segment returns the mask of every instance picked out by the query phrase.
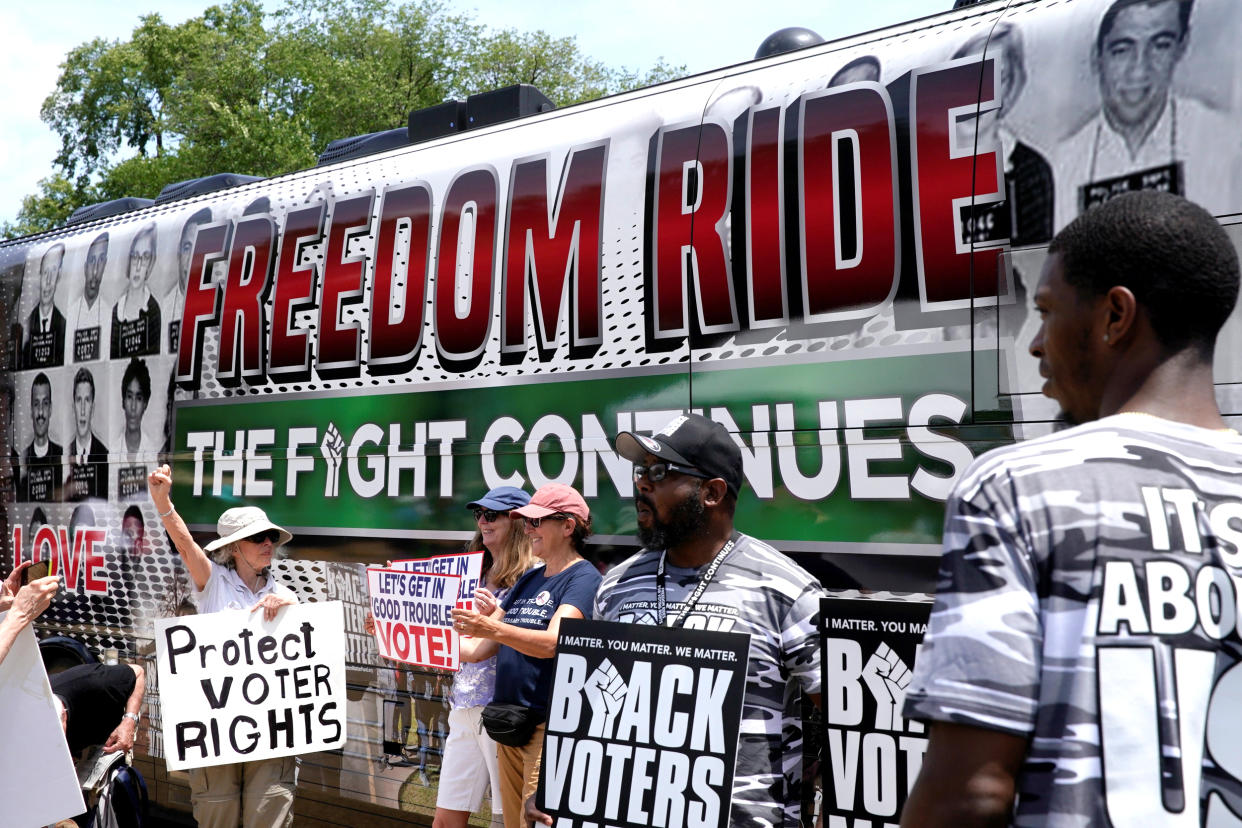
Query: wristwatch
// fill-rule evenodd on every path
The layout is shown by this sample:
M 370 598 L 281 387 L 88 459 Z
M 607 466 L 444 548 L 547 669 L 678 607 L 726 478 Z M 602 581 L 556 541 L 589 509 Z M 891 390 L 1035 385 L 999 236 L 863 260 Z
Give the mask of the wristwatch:
M 140 716 L 138 713 L 128 712 L 128 711 L 123 714 L 123 718 L 132 719 L 136 724 L 140 722 Z

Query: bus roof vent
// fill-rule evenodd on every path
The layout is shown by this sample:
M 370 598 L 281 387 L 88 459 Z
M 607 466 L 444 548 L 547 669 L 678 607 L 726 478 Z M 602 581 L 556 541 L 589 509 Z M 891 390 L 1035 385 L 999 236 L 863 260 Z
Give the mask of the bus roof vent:
M 104 218 L 152 206 L 155 202 L 151 199 L 131 197 L 125 197 L 83 206 L 75 210 L 66 220 L 65 225 L 70 226 Z
M 803 27 L 787 27 L 774 32 L 765 39 L 756 52 L 755 56 L 756 60 L 824 43 L 824 38 L 814 31 Z
M 408 145 L 410 141 L 405 126 L 400 128 L 344 138 L 330 142 L 318 159 L 316 166 L 323 166 L 380 152 Z
M 261 177 L 229 173 L 220 173 L 209 176 L 177 182 L 165 186 L 155 200 L 155 204 L 163 204 L 262 180 Z
M 556 108 L 552 101 L 535 87 L 529 84 L 517 84 L 510 86 L 469 96 L 466 102 L 466 122 L 465 129 L 473 129 L 519 118 L 550 111 Z
M 458 100 L 450 100 L 443 103 L 411 112 L 408 119 L 408 137 L 410 143 L 416 143 L 458 132 L 465 128 L 466 118 L 466 103 Z

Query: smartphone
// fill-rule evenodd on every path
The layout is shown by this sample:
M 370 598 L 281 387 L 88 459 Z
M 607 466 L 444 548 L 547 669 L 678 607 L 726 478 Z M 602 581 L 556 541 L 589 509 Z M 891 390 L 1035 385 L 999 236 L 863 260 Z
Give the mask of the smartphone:
M 22 580 L 23 584 L 27 584 L 31 582 L 48 576 L 49 572 L 49 561 L 40 561 L 27 568 L 22 574 Z

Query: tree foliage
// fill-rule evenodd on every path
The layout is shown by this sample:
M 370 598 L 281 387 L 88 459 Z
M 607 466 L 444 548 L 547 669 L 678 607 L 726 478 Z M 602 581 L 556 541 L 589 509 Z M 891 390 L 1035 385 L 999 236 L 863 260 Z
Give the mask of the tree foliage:
M 11 237 L 56 226 L 78 205 L 124 196 L 154 197 L 168 183 L 220 172 L 270 176 L 308 167 L 331 140 L 401 126 L 411 110 L 518 82 L 534 84 L 561 106 L 676 77 L 682 69 L 661 63 L 645 71 L 609 67 L 582 54 L 573 38 L 554 38 L 544 32 L 492 31 L 469 15 L 451 12 L 442 0 L 291 0 L 269 16 L 257 0 L 234 0 L 174 26 L 155 14 L 144 15 L 128 41 L 91 40 L 68 52 L 55 89 L 45 101 L 40 116 L 62 139 L 53 174 L 39 182 L 39 192 L 26 197 L 16 222 L 0 226 L 0 235 Z

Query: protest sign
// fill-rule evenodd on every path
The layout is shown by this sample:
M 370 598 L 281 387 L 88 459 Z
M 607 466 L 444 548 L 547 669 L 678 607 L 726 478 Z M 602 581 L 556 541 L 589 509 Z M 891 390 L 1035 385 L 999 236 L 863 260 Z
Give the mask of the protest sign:
M 460 576 L 373 568 L 367 570 L 370 603 L 380 655 L 389 659 L 420 666 L 457 670 L 459 666 L 459 641 L 452 622 L 451 611 L 457 604 L 461 580 Z
M 262 612 L 235 610 L 156 620 L 156 646 L 167 767 L 174 770 L 302 754 L 345 745 L 346 695 L 344 619 L 341 602 L 321 602 L 283 607 L 273 622 L 264 622 Z
M 481 586 L 483 559 L 484 552 L 474 552 L 449 554 L 420 559 L 401 560 L 392 562 L 391 568 L 408 571 L 460 576 L 461 580 L 457 608 L 473 610 L 475 590 Z
M 728 825 L 740 718 L 747 671 L 749 640 L 747 635 L 619 623 L 566 619 L 560 625 L 537 801 L 541 809 L 557 818 L 556 828 L 611 826 L 618 828 L 661 826 L 724 826 Z
M 918 774 L 927 745 L 924 725 L 901 718 L 904 698 L 931 609 L 931 603 L 826 598 L 821 601 L 822 700 L 825 729 L 823 736 L 823 825 L 827 828 L 878 828 L 898 824 L 902 807 Z
M 52 692 L 33 631 L 28 625 L 18 635 L 6 657 L 0 663 L 0 733 L 4 734 L 5 749 L 0 750 L 0 800 L 3 825 L 13 828 L 35 828 L 84 813 L 86 809 L 59 717 L 54 707 Z

